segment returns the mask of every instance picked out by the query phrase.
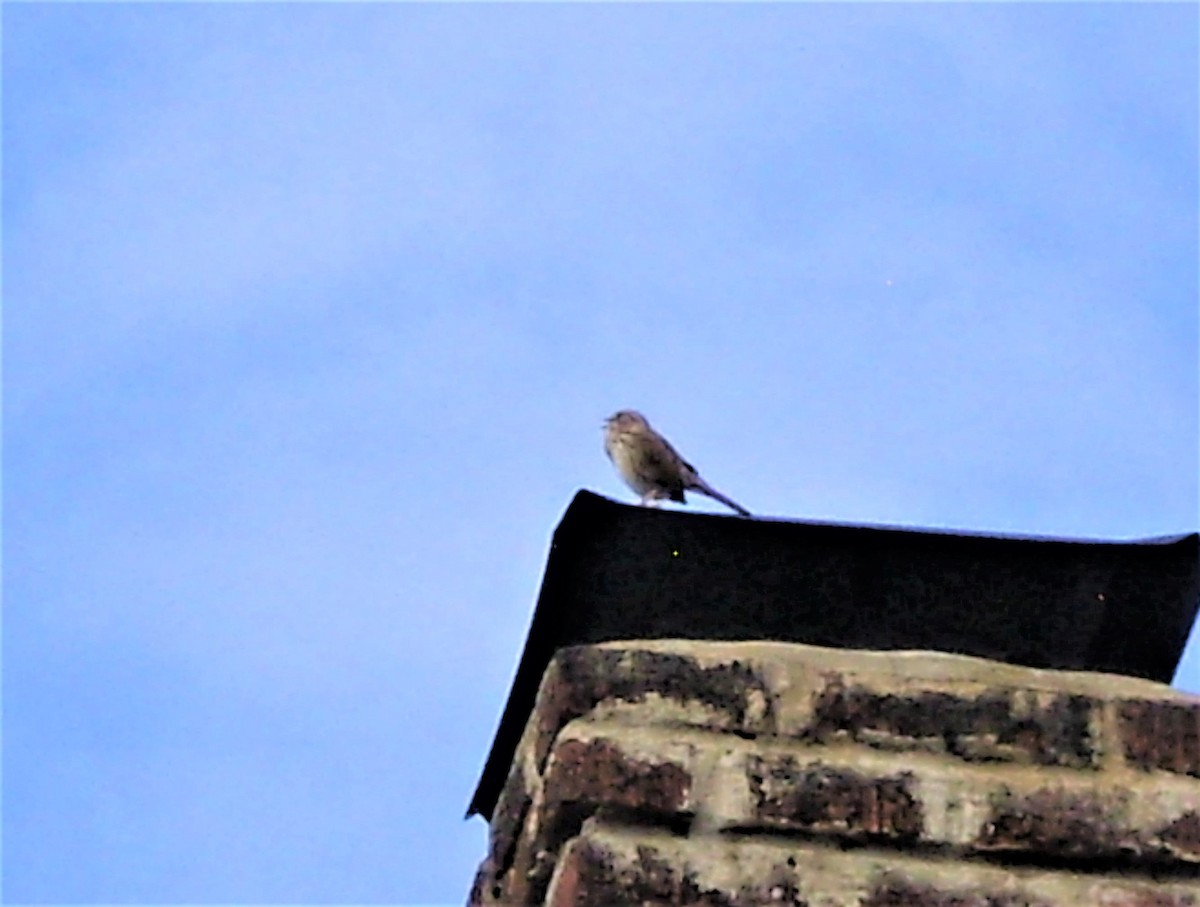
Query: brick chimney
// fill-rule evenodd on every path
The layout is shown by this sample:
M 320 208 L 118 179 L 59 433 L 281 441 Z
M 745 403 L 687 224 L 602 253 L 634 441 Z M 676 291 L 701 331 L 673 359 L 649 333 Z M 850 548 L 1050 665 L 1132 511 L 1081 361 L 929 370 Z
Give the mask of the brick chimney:
M 470 895 L 470 905 L 543 905 L 554 907 L 661 905 L 840 907 L 1180 907 L 1200 905 L 1200 700 L 1147 680 L 1097 673 L 1029 669 L 977 658 L 934 652 L 866 652 L 794 644 L 639 641 L 563 648 L 547 669 L 491 823 L 489 848 Z
M 1200 907 L 1200 699 L 1168 688 L 1200 602 L 1200 537 L 1193 535 L 1125 542 L 990 537 L 888 528 L 728 518 L 622 506 L 582 491 L 557 528 L 524 654 L 469 812 L 490 819 L 489 845 L 468 898 L 472 907 L 653 905 L 860 907 Z

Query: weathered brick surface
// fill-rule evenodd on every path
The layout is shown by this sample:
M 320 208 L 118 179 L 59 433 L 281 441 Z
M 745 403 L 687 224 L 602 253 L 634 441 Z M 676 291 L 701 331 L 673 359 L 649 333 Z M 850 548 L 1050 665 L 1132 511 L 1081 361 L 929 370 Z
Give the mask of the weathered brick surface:
M 1037 868 L 1010 868 L 865 849 L 844 851 L 809 840 L 699 836 L 683 837 L 589 822 L 564 850 L 546 895 L 546 907 L 620 907 L 624 905 L 706 905 L 710 907 L 748 907 L 762 905 L 791 905 L 795 907 L 1093 907 L 1193 907 L 1200 903 L 1196 887 L 1174 881 L 1135 880 L 1114 873 L 1070 874 Z
M 1107 798 L 1093 794 L 1084 794 L 1055 789 L 1040 789 L 1027 796 L 1002 795 L 994 801 L 992 813 L 981 830 L 975 849 L 983 851 L 1019 851 L 1047 856 L 1063 856 L 1097 859 L 1138 851 L 1136 832 L 1128 827 L 1128 800 L 1118 794 Z
M 1200 777 L 1200 703 L 1145 700 L 1127 700 L 1119 703 L 1120 733 L 1125 757 L 1131 765 L 1144 770 L 1157 770 Z
M 546 902 L 549 907 L 571 907 L 575 905 L 606 905 L 610 907 L 653 905 L 710 905 L 714 907 L 734 907 L 739 903 L 736 892 L 723 892 L 717 888 L 700 884 L 686 866 L 678 866 L 651 845 L 638 846 L 632 859 L 614 859 L 614 853 L 584 837 L 570 847 L 562 863 L 553 888 Z
M 1118 785 L 1094 772 L 1037 769 L 999 770 L 993 766 L 965 765 L 930 754 L 895 756 L 870 750 L 807 748 L 781 738 L 742 738 L 687 729 L 649 727 L 637 729 L 613 720 L 578 719 L 563 729 L 549 759 L 540 790 L 539 822 L 543 828 L 567 815 L 577 824 L 586 816 L 602 810 L 622 812 L 645 822 L 684 830 L 700 817 L 708 828 L 727 831 L 822 834 L 850 843 L 872 841 L 898 847 L 916 844 L 970 853 L 1171 864 L 1199 864 L 1200 788 L 1176 782 L 1172 791 L 1161 781 L 1129 773 Z
M 519 904 L 528 902 L 525 866 L 517 864 L 521 843 L 529 839 L 528 827 L 535 817 L 531 814 L 532 799 L 523 766 L 518 762 L 512 769 L 489 828 L 488 851 L 477 872 L 468 901 L 472 905 L 503 903 Z
M 603 706 L 638 705 L 652 699 L 657 705 L 659 723 L 670 721 L 718 730 L 751 734 L 772 732 L 771 700 L 762 677 L 745 662 L 735 658 L 708 665 L 686 655 L 635 648 L 627 649 L 598 646 L 580 646 L 563 649 L 550 664 L 534 715 L 537 720 L 536 757 L 541 764 L 557 731 L 571 720 Z
M 888 777 L 869 776 L 849 769 L 819 765 L 804 765 L 788 755 L 769 758 L 753 755 L 748 760 L 748 775 L 754 802 L 754 821 L 763 827 L 812 832 L 833 832 L 848 838 L 883 837 L 895 842 L 915 841 L 923 831 L 921 808 L 912 791 L 913 774 L 903 773 Z
M 1089 768 L 1099 764 L 1092 731 L 1100 703 L 1094 697 L 1063 694 L 1039 696 L 1036 692 L 994 688 L 974 697 L 938 691 L 897 694 L 859 685 L 848 685 L 841 673 L 831 672 L 823 677 L 823 686 L 815 694 L 812 721 L 801 734 L 822 743 L 846 739 L 876 747 L 901 750 L 918 749 L 946 753 L 968 761 L 1010 761 Z
M 1200 814 L 1189 809 L 1170 822 L 1158 828 L 1154 837 L 1167 851 L 1189 861 L 1200 862 Z
M 894 878 L 884 877 L 874 885 L 861 902 L 862 907 L 1051 907 L 1050 903 L 1026 893 L 990 889 L 985 885 L 980 885 L 978 890 L 961 887 L 940 887 L 933 884 L 917 883 L 898 875 Z
M 708 904 L 726 907 L 761 904 L 945 907 L 1200 907 L 1200 781 L 1197 726 L 1200 700 L 1149 682 L 1103 675 L 1033 670 L 938 653 L 862 653 L 793 645 L 659 642 L 582 647 L 561 652 L 548 671 L 491 825 L 489 848 L 469 897 L 472 904 Z M 840 901 L 828 862 L 843 848 L 860 863 L 836 864 L 857 879 Z
M 630 757 L 611 739 L 600 738 L 589 740 L 567 740 L 554 750 L 554 759 L 547 776 L 546 799 L 563 803 L 586 803 L 616 807 L 647 814 L 671 816 L 685 810 L 692 778 L 686 768 L 668 758 L 641 760 Z
M 1195 907 L 1200 901 L 1191 891 L 1182 890 L 1177 887 L 1171 890 L 1158 886 L 1119 886 L 1101 887 L 1097 886 L 1093 893 L 1093 900 L 1086 903 L 1094 904 L 1098 907 Z

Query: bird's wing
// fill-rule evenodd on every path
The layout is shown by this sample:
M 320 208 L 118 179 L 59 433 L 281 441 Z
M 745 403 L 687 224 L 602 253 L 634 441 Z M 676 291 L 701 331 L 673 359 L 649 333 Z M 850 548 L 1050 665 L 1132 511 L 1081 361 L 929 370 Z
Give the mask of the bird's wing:
M 685 464 L 671 445 L 659 435 L 651 434 L 644 439 L 645 443 L 638 446 L 637 470 L 641 478 L 658 485 L 669 492 L 672 500 L 682 501 L 682 492 L 687 483 L 688 477 L 683 471 Z

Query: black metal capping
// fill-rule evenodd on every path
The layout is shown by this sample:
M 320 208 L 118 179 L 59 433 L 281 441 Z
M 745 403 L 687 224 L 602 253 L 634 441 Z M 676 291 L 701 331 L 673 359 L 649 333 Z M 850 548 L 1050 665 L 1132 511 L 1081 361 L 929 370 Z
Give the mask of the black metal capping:
M 544 671 L 561 646 L 634 639 L 771 640 L 860 649 L 927 649 L 980 656 L 1032 667 L 1112 672 L 1170 682 L 1200 603 L 1200 534 L 1118 542 L 1002 536 L 719 516 L 628 506 L 580 490 L 557 526 L 525 649 L 493 745 L 467 814 L 491 816 Z

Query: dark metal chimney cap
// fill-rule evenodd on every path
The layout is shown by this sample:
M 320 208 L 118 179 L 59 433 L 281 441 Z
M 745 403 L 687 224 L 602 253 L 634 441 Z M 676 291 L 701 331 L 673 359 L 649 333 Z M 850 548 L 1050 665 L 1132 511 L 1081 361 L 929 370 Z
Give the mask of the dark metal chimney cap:
M 1200 536 L 1196 533 L 1127 541 L 1069 540 L 720 516 L 624 505 L 581 490 L 569 506 L 555 533 L 529 635 L 494 742 L 467 814 L 491 816 L 544 672 L 554 653 L 564 646 L 633 639 L 769 640 L 858 649 L 926 649 L 979 656 L 1031 667 L 1110 672 L 1170 682 L 1200 604 Z

